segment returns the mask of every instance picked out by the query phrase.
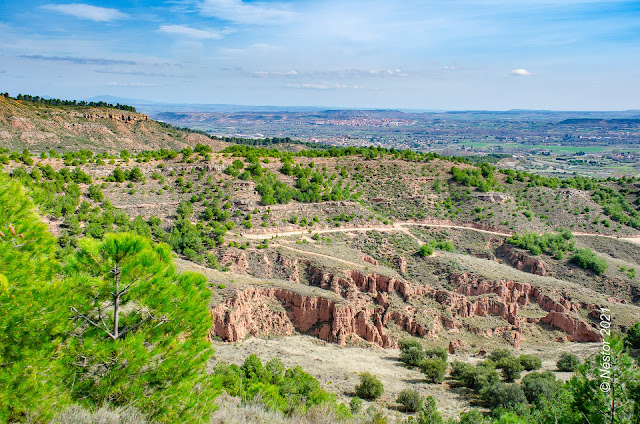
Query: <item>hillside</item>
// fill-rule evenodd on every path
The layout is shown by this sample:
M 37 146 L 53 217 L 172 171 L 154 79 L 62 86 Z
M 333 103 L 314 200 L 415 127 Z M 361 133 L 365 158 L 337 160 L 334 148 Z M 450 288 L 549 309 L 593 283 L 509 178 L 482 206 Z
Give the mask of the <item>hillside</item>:
M 9 203 L 13 191 L 27 208 L 33 199 L 41 216 L 14 206 L 0 210 L 0 259 L 12 265 L 0 270 L 7 282 L 3 302 L 18 306 L 37 298 L 36 307 L 51 311 L 43 341 L 33 335 L 39 320 L 17 307 L 9 323 L 26 319 L 25 327 L 5 327 L 6 340 L 26 340 L 38 354 L 37 368 L 28 368 L 29 358 L 8 348 L 3 361 L 24 370 L 28 382 L 53 359 L 55 375 L 72 376 L 73 384 L 59 384 L 55 402 L 13 379 L 7 416 L 19 422 L 33 404 L 42 406 L 41 421 L 71 405 L 135 406 L 149 422 L 203 421 L 230 422 L 228 415 L 250 413 L 238 399 L 253 399 L 286 416 L 312 414 L 318 403 L 327 409 L 323 417 L 308 422 L 404 422 L 411 411 L 397 405 L 402 390 L 411 389 L 432 398 L 445 418 L 458 418 L 463 411 L 497 409 L 489 390 L 521 390 L 523 368 L 510 378 L 502 362 L 487 359 L 492 351 L 539 357 L 541 370 L 552 372 L 555 390 L 578 390 L 562 382 L 572 376 L 555 365 L 562 353 L 572 352 L 580 361 L 593 356 L 603 341 L 602 311 L 611 311 L 613 333 L 625 334 L 640 318 L 640 222 L 638 204 L 640 181 L 633 178 L 598 180 L 576 177 L 561 180 L 471 163 L 461 158 L 374 148 L 270 148 L 218 142 L 205 137 L 171 130 L 185 142 L 159 151 L 121 140 L 113 143 L 134 153 L 110 154 L 88 142 L 53 155 L 11 151 L 0 153 L 3 202 Z M 85 112 L 4 101 L 8 122 L 43 122 L 67 135 L 74 133 L 56 120 L 75 119 L 77 126 L 112 126 L 123 134 L 162 127 L 140 114 L 118 111 Z M 129 266 L 131 284 L 144 283 L 124 310 L 131 337 L 109 341 L 110 327 L 95 323 L 110 319 L 107 289 L 95 291 L 94 285 L 120 274 L 111 268 L 93 268 L 98 257 L 129 243 L 141 250 L 139 262 Z M 386 392 L 350 409 L 359 372 L 378 374 Z M 478 373 L 487 371 L 489 381 L 470 383 L 455 372 L 460 360 Z M 223 407 L 214 414 L 211 402 L 222 388 L 231 396 L 218 401 Z M 423 364 L 424 348 L 446 358 Z M 181 149 L 191 136 L 206 138 L 195 147 Z M 421 361 L 407 359 L 407 343 L 413 344 Z M 530 411 L 541 407 L 537 400 L 520 400 Z M 45 223 L 34 236 L 27 231 L 38 219 Z M 22 389 L 34 394 L 29 401 L 17 402 Z M 31 296 L 43 283 L 48 296 Z M 38 254 L 51 262 L 37 270 Z M 272 365 L 258 365 L 252 353 Z M 26 275 L 46 272 L 32 282 Z M 47 244 L 28 243 L 37 236 Z M 193 397 L 192 387 L 204 390 Z M 376 413 L 388 421 L 375 421 Z
M 88 149 L 98 152 L 118 152 L 123 149 L 136 151 L 161 148 L 180 149 L 200 143 L 211 145 L 218 149 L 223 147 L 224 143 L 214 141 L 204 135 L 181 131 L 150 119 L 146 115 L 134 112 L 105 108 L 70 106 L 49 106 L 26 101 L 20 101 L 0 96 L 0 146 L 12 150 L 21 150 L 25 148 L 38 152 L 55 148 L 60 151 Z

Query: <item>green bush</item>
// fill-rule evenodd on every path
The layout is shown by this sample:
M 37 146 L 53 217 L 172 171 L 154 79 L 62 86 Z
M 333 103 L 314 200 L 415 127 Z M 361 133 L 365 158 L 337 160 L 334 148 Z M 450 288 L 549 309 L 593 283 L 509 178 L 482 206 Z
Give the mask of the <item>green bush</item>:
M 448 359 L 448 351 L 445 349 L 441 347 L 433 347 L 435 348 L 426 349 L 424 353 L 426 357 L 431 358 L 438 358 L 446 362 Z
M 351 399 L 349 407 L 350 407 L 350 410 L 354 415 L 359 413 L 361 409 L 363 401 L 358 397 L 356 396 Z
M 584 269 L 588 269 L 594 271 L 597 275 L 601 275 L 605 272 L 607 268 L 607 264 L 605 260 L 597 256 L 594 252 L 589 249 L 577 249 L 573 256 L 571 257 L 570 262 Z
M 396 401 L 397 402 L 405 407 L 405 411 L 410 412 L 414 412 L 418 411 L 422 408 L 423 404 L 423 400 L 420 394 L 416 390 L 410 389 L 403 389 L 400 393 Z
M 426 358 L 421 362 L 419 366 L 421 370 L 425 375 L 426 381 L 430 383 L 441 383 L 444 379 L 447 367 L 447 362 L 439 358 Z
M 566 353 L 562 353 L 559 359 L 556 363 L 558 370 L 566 372 L 573 372 L 580 365 L 580 361 L 577 356 L 569 353 L 564 352 Z
M 359 374 L 360 384 L 355 387 L 356 393 L 358 397 L 369 400 L 373 400 L 379 398 L 384 392 L 383 385 L 377 377 L 367 372 Z
M 409 348 L 413 347 L 417 348 L 421 350 L 423 349 L 422 344 L 418 341 L 414 339 L 401 339 L 399 342 L 399 348 L 401 352 L 405 352 L 404 351 L 409 349 Z
M 102 192 L 100 187 L 96 185 L 90 185 L 88 189 L 88 197 L 97 202 L 101 202 L 104 200 L 104 196 Z
M 640 349 L 640 321 L 632 326 L 627 330 L 626 335 L 624 340 L 626 346 L 635 349 Z
M 423 257 L 426 257 L 432 255 L 434 251 L 434 248 L 429 244 L 423 244 L 419 249 L 418 254 Z
M 500 382 L 483 389 L 480 394 L 483 400 L 489 408 L 495 409 L 499 408 L 503 408 L 506 410 L 513 410 L 519 405 L 528 403 L 526 397 L 520 385 L 516 384 L 507 384 Z
M 266 374 L 264 367 L 262 363 L 259 358 L 254 354 L 250 354 L 245 360 L 241 368 L 245 379 L 250 380 L 259 380 L 263 379 Z
M 272 384 L 279 385 L 283 380 L 284 375 L 285 371 L 285 367 L 279 359 L 274 358 L 265 364 L 264 370 L 267 377 L 267 381 Z
M 562 383 L 556 379 L 555 375 L 548 371 L 542 372 L 544 373 L 534 372 L 530 373 L 523 377 L 521 386 L 526 397 L 530 403 L 537 403 L 542 395 L 548 400 L 553 400 L 555 394 L 559 389 L 561 387 Z
M 499 375 L 493 365 L 481 363 L 476 366 L 473 373 L 472 378 L 472 383 L 471 387 L 478 393 L 485 388 L 497 383 L 500 381 Z
M 524 368 L 517 357 L 513 356 L 502 357 L 502 359 L 496 363 L 496 368 L 501 369 L 503 380 L 507 382 L 512 382 L 516 379 L 520 378 L 520 373 Z
M 490 424 L 492 421 L 487 420 L 483 414 L 479 411 L 474 409 L 470 411 L 460 413 L 460 417 L 459 424 Z
M 425 358 L 425 353 L 422 349 L 422 347 L 411 346 L 410 348 L 401 351 L 401 361 L 408 365 L 413 366 L 418 366 Z
M 541 368 L 542 364 L 541 359 L 532 355 L 524 354 L 520 355 L 518 359 L 525 370 L 530 371 L 536 370 Z
M 409 417 L 405 424 L 442 424 L 443 420 L 441 414 L 438 412 L 434 398 L 432 396 L 428 396 L 428 397 L 424 399 L 422 408 L 419 411 L 418 415 L 415 417 Z
M 248 401 L 259 401 L 269 409 L 276 410 L 289 414 L 295 411 L 304 412 L 318 405 L 323 405 L 334 413 L 344 417 L 350 416 L 350 412 L 345 405 L 337 403 L 336 396 L 323 390 L 316 379 L 298 367 L 285 370 L 283 364 L 277 359 L 272 359 L 264 365 L 256 355 L 250 355 L 245 360 L 242 366 L 219 364 L 214 368 L 214 376 L 222 383 L 222 387 L 230 394 Z
M 556 259 L 560 259 L 564 256 L 564 252 L 573 251 L 575 241 L 571 232 L 565 230 L 561 230 L 557 233 L 549 233 L 539 234 L 534 232 L 522 233 L 516 233 L 506 241 L 521 248 L 529 250 L 532 254 L 537 255 L 544 253 L 552 254 Z
M 450 374 L 451 378 L 458 382 L 458 385 L 471 388 L 473 387 L 473 380 L 475 373 L 475 367 L 468 363 L 455 360 L 456 361 L 452 361 Z
M 436 249 L 441 250 L 452 252 L 456 250 L 454 246 L 453 241 L 449 240 L 443 240 L 445 241 L 440 241 L 436 242 L 435 247 Z
M 502 349 L 497 349 L 491 352 L 491 353 L 488 357 L 488 359 L 496 363 L 500 361 L 505 358 L 511 357 L 514 355 L 513 354 L 509 349 L 505 348 L 500 348 Z

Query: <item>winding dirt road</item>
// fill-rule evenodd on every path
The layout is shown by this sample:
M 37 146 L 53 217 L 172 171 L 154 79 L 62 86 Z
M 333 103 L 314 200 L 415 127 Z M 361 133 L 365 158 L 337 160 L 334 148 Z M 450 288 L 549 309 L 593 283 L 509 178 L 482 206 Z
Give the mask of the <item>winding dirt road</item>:
M 320 234 L 342 232 L 364 232 L 369 231 L 392 232 L 401 232 L 408 235 L 417 241 L 421 245 L 425 243 L 408 230 L 407 226 L 415 226 L 439 228 L 464 229 L 492 235 L 503 236 L 510 236 L 514 233 L 506 231 L 495 231 L 482 229 L 471 225 L 459 225 L 444 223 L 420 223 L 408 221 L 406 222 L 398 222 L 390 225 L 355 227 L 342 227 L 314 230 L 302 230 L 281 232 L 247 233 L 240 234 L 241 237 L 257 240 L 270 239 L 278 237 L 283 237 L 299 235 L 305 235 Z M 640 236 L 620 237 L 612 235 L 608 235 L 592 233 L 574 232 L 574 236 L 587 236 L 611 238 L 629 242 L 640 245 Z

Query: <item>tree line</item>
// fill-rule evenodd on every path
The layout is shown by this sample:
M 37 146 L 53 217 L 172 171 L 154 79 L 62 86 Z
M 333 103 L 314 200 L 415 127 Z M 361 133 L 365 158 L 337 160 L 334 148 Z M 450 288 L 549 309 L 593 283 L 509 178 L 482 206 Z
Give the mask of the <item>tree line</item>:
M 12 97 L 6 92 L 2 93 L 3 97 L 21 101 L 25 101 L 42 104 L 50 106 L 68 106 L 91 107 L 103 107 L 110 108 L 132 112 L 137 112 L 135 107 L 118 103 L 115 105 L 107 102 L 101 101 L 96 102 L 92 101 L 63 100 L 55 98 L 50 99 L 38 96 L 34 96 L 26 94 L 19 94 L 15 97 Z

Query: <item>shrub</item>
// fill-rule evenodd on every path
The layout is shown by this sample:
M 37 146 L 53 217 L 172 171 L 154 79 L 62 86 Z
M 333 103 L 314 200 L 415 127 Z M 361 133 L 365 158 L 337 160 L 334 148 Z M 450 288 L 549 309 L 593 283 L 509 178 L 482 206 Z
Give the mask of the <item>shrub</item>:
M 444 240 L 446 241 L 442 241 L 436 242 L 435 247 L 436 249 L 441 250 L 452 252 L 455 250 L 454 243 L 450 240 Z
M 435 347 L 425 350 L 425 356 L 431 358 L 437 358 L 441 359 L 446 362 L 448 359 L 448 351 L 441 347 Z
M 580 364 L 580 362 L 576 355 L 568 353 L 562 353 L 562 354 L 557 362 L 557 366 L 558 370 L 566 372 L 573 372 Z
M 265 365 L 265 374 L 269 382 L 269 383 L 278 385 L 282 382 L 284 373 L 285 372 L 285 368 L 281 361 L 276 358 L 271 359 L 273 360 L 268 361 Z
M 412 347 L 414 347 L 418 348 L 422 351 L 422 344 L 418 341 L 414 339 L 403 339 L 399 341 L 399 349 L 403 352 L 408 349 Z
M 419 366 L 421 370 L 425 375 L 426 381 L 430 383 L 441 383 L 444 379 L 445 374 L 447 367 L 447 363 L 439 358 L 426 358 L 421 362 Z
M 376 399 L 382 395 L 384 391 L 383 385 L 377 377 L 367 372 L 359 374 L 360 380 L 360 384 L 355 387 L 356 393 L 358 397 L 370 400 Z
M 440 414 L 437 409 L 435 401 L 432 396 L 428 396 L 428 397 L 424 399 L 423 406 L 416 417 L 411 417 L 405 422 L 408 424 L 442 424 L 443 422 L 442 416 Z
M 401 361 L 408 365 L 413 366 L 419 366 L 421 362 L 425 359 L 425 353 L 421 347 L 411 346 L 410 348 L 405 350 L 401 352 Z
M 640 321 L 628 329 L 625 338 L 625 346 L 635 349 L 640 349 Z
M 519 359 L 514 356 L 509 356 L 501 359 L 496 365 L 497 368 L 501 369 L 502 373 L 503 380 L 507 382 L 512 382 L 516 379 L 520 378 L 520 372 L 524 369 L 519 360 Z
M 484 416 L 480 411 L 474 409 L 470 411 L 460 413 L 460 417 L 459 424 L 489 424 L 490 422 Z
M 450 376 L 455 380 L 462 386 L 471 388 L 473 385 L 473 378 L 475 374 L 475 367 L 468 363 L 455 360 L 451 366 Z
M 523 391 L 519 384 L 507 384 L 499 382 L 486 388 L 481 392 L 481 396 L 487 405 L 489 407 L 493 409 L 499 408 L 503 408 L 507 410 L 512 410 L 520 404 L 526 404 L 527 400 Z
M 354 415 L 359 413 L 361 409 L 362 405 L 362 399 L 356 396 L 351 399 L 350 404 L 350 409 L 352 413 Z
M 223 388 L 232 396 L 239 396 L 242 392 L 242 372 L 236 364 L 230 365 L 222 363 L 215 366 L 214 374 L 219 378 Z
M 530 403 L 537 403 L 540 396 L 544 395 L 548 400 L 552 400 L 555 393 L 561 385 L 553 373 L 547 371 L 542 373 L 537 372 L 533 372 L 523 377 L 521 386 L 526 397 Z
M 263 365 L 260 360 L 255 354 L 250 354 L 245 360 L 241 368 L 245 378 L 250 380 L 254 379 L 261 380 L 265 375 L 265 370 Z
M 530 371 L 536 370 L 542 367 L 542 363 L 541 359 L 535 356 L 531 355 L 524 354 L 519 356 L 519 361 L 525 370 Z
M 577 249 L 573 256 L 571 257 L 570 262 L 584 269 L 589 269 L 593 271 L 598 275 L 602 275 L 607 269 L 607 264 L 605 260 L 597 256 L 594 252 L 589 249 Z
M 499 376 L 497 372 L 494 367 L 490 364 L 478 364 L 475 368 L 472 380 L 472 388 L 478 393 L 487 387 L 488 387 L 499 382 Z
M 128 179 L 132 182 L 142 182 L 146 179 L 145 178 L 139 167 L 134 167 L 129 173 Z
M 434 249 L 431 245 L 427 244 L 423 244 L 420 248 L 418 252 L 419 255 L 423 257 L 425 257 L 429 256 L 433 254 Z
M 545 233 L 541 235 L 535 232 L 523 233 L 516 233 L 506 241 L 521 248 L 529 250 L 533 255 L 538 255 L 544 252 L 552 255 L 558 259 L 563 258 L 563 252 L 574 250 L 574 242 L 573 235 L 568 230 L 561 230 L 557 233 Z M 526 210 L 523 214 L 529 218 L 532 214 Z
M 414 412 L 418 411 L 422 408 L 423 404 L 423 400 L 419 393 L 415 390 L 411 389 L 403 389 L 400 393 L 396 401 L 404 406 L 407 412 Z
M 506 348 L 501 348 L 503 349 L 497 349 L 491 352 L 491 353 L 488 358 L 490 360 L 496 363 L 497 363 L 503 359 L 508 357 L 513 356 L 513 354 L 510 350 Z

